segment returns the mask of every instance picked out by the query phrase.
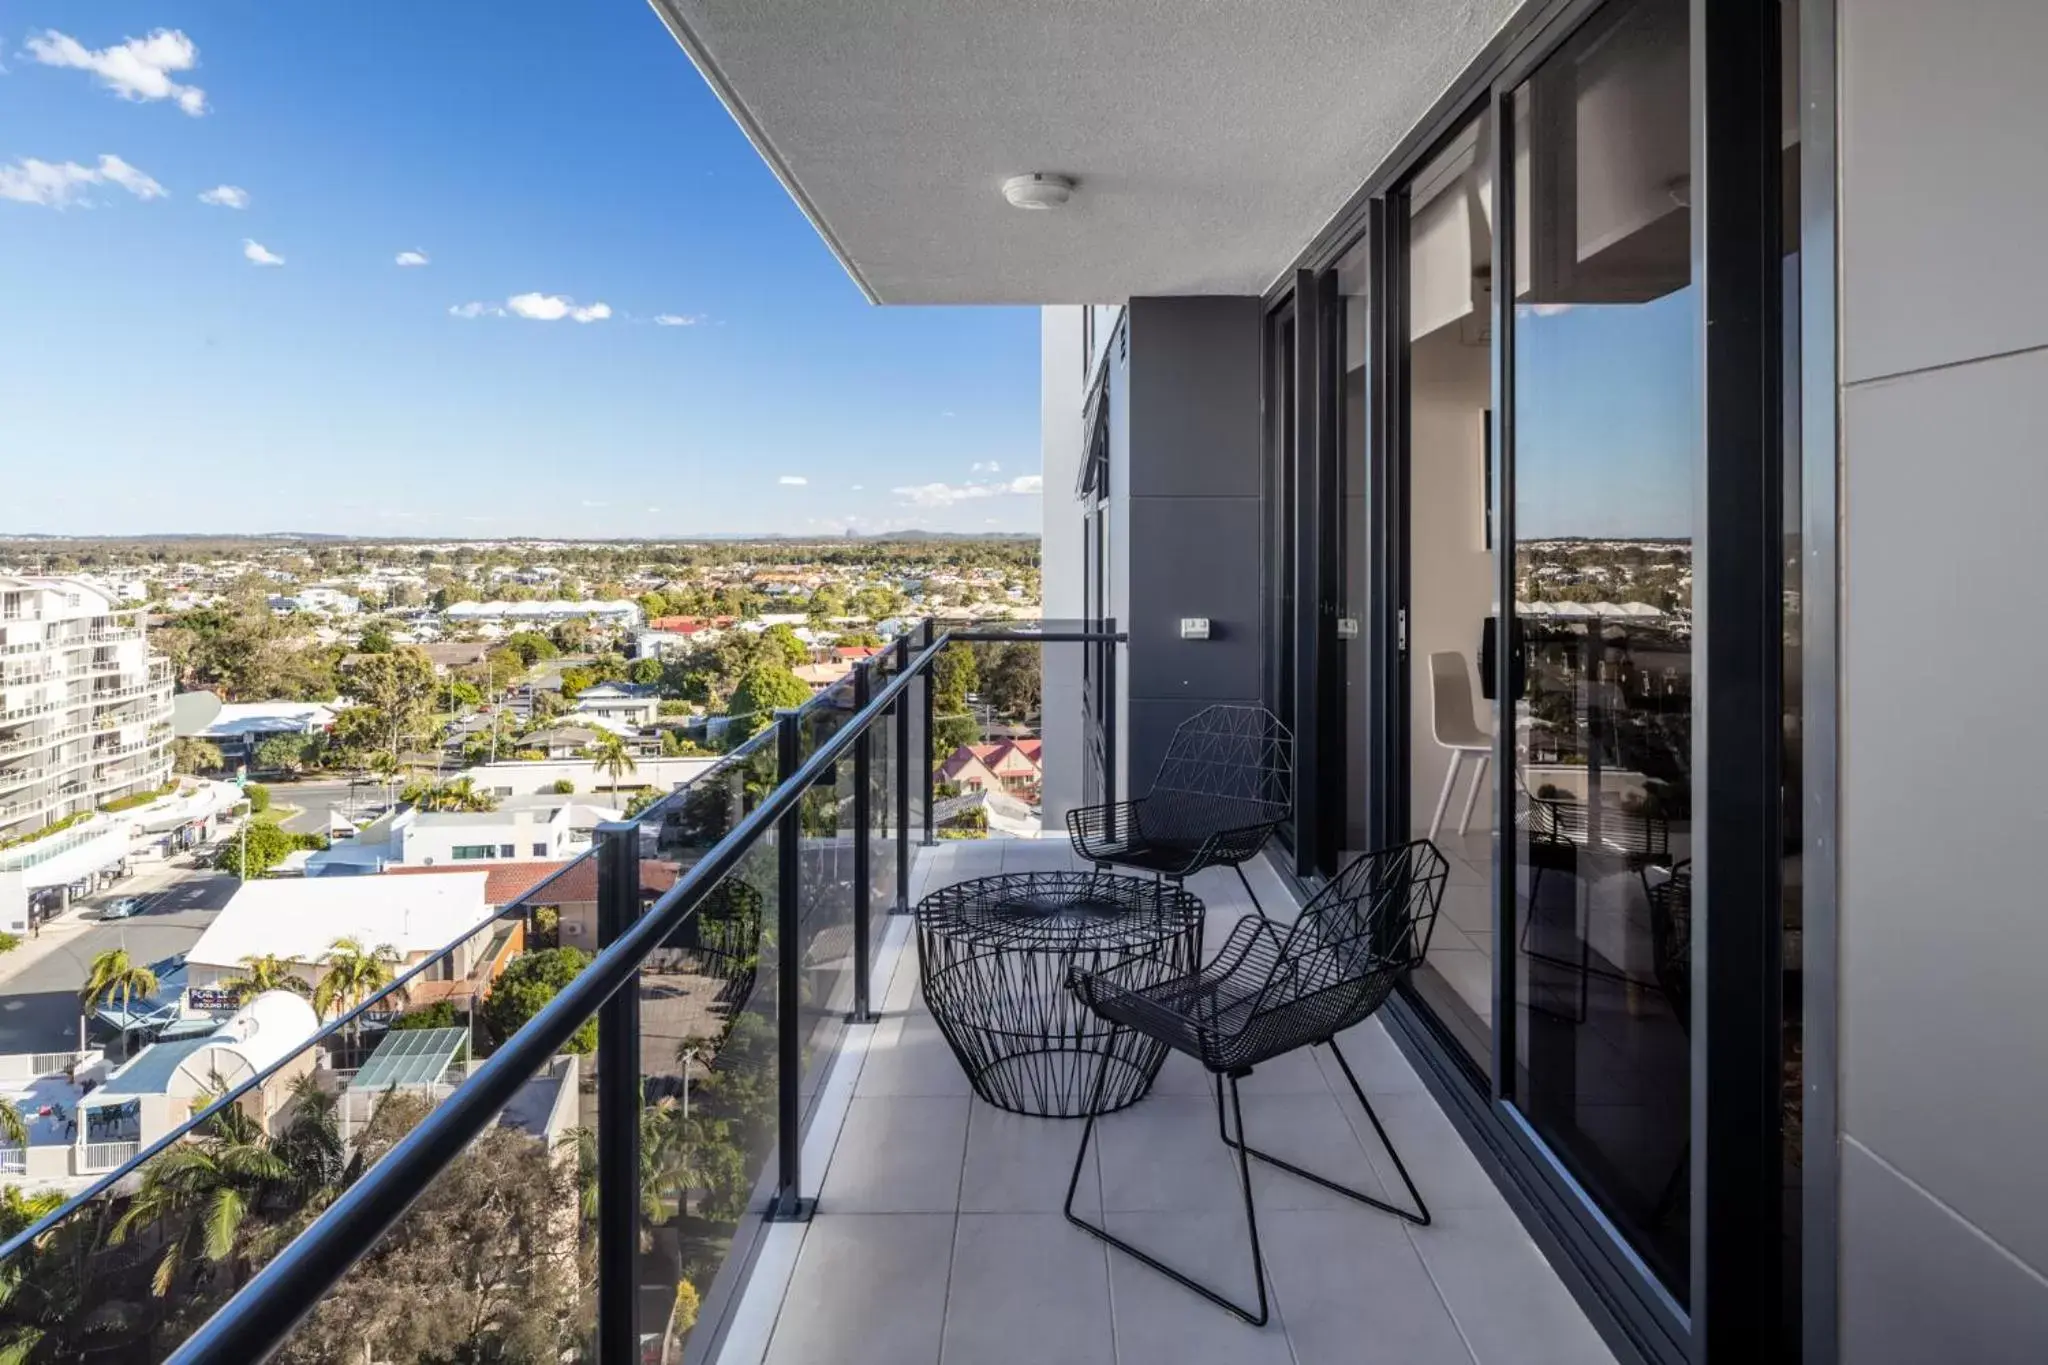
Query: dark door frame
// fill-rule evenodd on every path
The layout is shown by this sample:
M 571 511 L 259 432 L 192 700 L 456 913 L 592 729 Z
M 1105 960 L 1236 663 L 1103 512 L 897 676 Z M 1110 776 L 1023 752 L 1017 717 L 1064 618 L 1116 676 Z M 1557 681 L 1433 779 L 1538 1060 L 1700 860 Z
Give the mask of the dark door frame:
M 1696 778 L 1701 892 L 1738 908 L 1695 951 L 1694 1249 L 1690 1315 L 1665 1292 L 1504 1094 L 1514 1053 L 1512 963 L 1498 958 L 1493 1084 L 1408 991 L 1389 1010 L 1396 1036 L 1526 1222 L 1616 1345 L 1658 1362 L 1763 1358 L 1762 1327 L 1777 1322 L 1779 1210 L 1777 820 L 1773 801 L 1778 764 L 1778 332 L 1776 28 L 1774 6 L 1731 7 L 1692 0 L 1695 263 L 1702 294 L 1702 496 L 1696 529 L 1703 693 Z M 1805 1266 L 1800 1293 L 1809 1365 L 1830 1365 L 1834 1340 L 1834 935 L 1836 430 L 1833 157 L 1835 0 L 1791 0 L 1798 8 L 1801 57 L 1802 437 L 1806 855 L 1807 1020 Z M 1407 602 L 1405 181 L 1479 110 L 1492 105 L 1497 145 L 1513 125 L 1498 116 L 1510 91 L 1598 8 L 1600 0 L 1554 0 L 1509 25 L 1268 296 L 1284 308 L 1317 308 L 1323 273 L 1368 230 L 1371 266 L 1365 631 L 1375 647 L 1364 721 L 1372 733 L 1367 827 L 1381 845 L 1408 836 L 1408 688 L 1398 615 Z M 1512 235 L 1495 230 L 1494 458 L 1501 601 L 1512 601 Z M 1326 363 L 1306 354 L 1325 333 L 1296 326 L 1296 448 L 1322 427 L 1323 404 L 1342 399 Z M 1304 752 L 1319 747 L 1317 691 L 1297 667 L 1292 693 Z M 1313 648 L 1318 600 L 1295 592 L 1295 662 L 1335 658 Z M 1494 154 L 1496 226 L 1513 222 L 1511 157 Z M 1318 883 L 1317 844 L 1298 838 L 1286 862 L 1307 889 Z M 1273 567 L 1316 584 L 1314 540 L 1297 539 L 1292 563 Z M 1512 828 L 1513 783 L 1498 783 L 1496 829 Z M 1291 510 L 1302 532 L 1322 524 L 1309 507 Z

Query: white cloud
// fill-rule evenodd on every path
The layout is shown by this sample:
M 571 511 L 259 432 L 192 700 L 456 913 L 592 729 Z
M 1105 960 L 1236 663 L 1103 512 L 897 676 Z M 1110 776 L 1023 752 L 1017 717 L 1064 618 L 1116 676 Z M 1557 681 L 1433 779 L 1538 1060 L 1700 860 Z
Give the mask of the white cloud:
M 166 197 L 168 193 L 160 183 L 118 157 L 111 155 L 102 155 L 99 170 L 106 180 L 145 200 Z
M 467 303 L 451 306 L 448 312 L 453 316 L 466 319 L 473 319 L 485 316 L 506 316 L 502 308 L 480 302 L 473 301 Z
M 248 261 L 259 266 L 282 266 L 285 262 L 285 258 L 252 239 L 244 239 L 243 254 Z
M 778 485 L 797 487 L 805 486 L 809 483 L 807 477 L 798 475 L 783 475 L 778 477 Z
M 588 508 L 603 508 L 608 506 L 608 502 L 600 500 L 582 500 L 581 506 Z
M 1556 316 L 1571 311 L 1575 305 L 1567 302 L 1553 302 L 1549 303 L 1539 303 L 1529 306 L 1529 310 L 1537 317 L 1547 317 Z
M 1042 475 L 1021 475 L 1012 480 L 954 485 L 936 482 L 920 485 L 900 487 L 891 490 L 909 505 L 923 507 L 947 507 L 961 502 L 992 497 L 1039 494 L 1042 489 Z
M 11 165 L 0 165 L 0 199 L 62 209 L 81 200 L 86 190 L 94 185 L 113 184 L 144 200 L 166 197 L 164 186 L 115 155 L 103 154 L 95 167 L 72 162 L 52 163 L 24 157 Z
M 206 94 L 198 87 L 176 83 L 169 73 L 189 71 L 198 63 L 198 48 L 182 31 L 158 29 L 145 38 L 131 38 L 119 45 L 93 51 L 67 35 L 51 30 L 27 39 L 26 54 L 42 65 L 88 71 L 121 97 L 136 101 L 174 100 L 185 113 L 196 117 L 206 112 Z
M 994 461 L 972 463 L 971 472 L 978 473 L 995 473 L 1000 471 L 1000 465 Z
M 688 327 L 697 325 L 705 320 L 703 315 L 683 315 L 668 313 L 654 315 L 653 321 L 657 326 L 668 327 Z
M 395 258 L 395 264 L 401 267 L 421 267 L 429 264 L 429 257 L 423 252 L 414 250 L 400 251 Z
M 656 514 L 660 513 L 662 509 L 657 506 L 650 506 L 646 508 L 647 513 L 652 514 Z
M 198 196 L 202 203 L 239 210 L 246 209 L 251 197 L 246 190 L 235 186 L 223 184 L 202 192 Z
M 613 311 L 603 301 L 580 307 L 569 297 L 531 292 L 513 296 L 506 301 L 506 307 L 512 315 L 530 320 L 553 321 L 568 318 L 579 323 L 587 323 L 611 318 Z
M 864 486 L 860 484 L 851 485 L 850 491 L 863 491 Z

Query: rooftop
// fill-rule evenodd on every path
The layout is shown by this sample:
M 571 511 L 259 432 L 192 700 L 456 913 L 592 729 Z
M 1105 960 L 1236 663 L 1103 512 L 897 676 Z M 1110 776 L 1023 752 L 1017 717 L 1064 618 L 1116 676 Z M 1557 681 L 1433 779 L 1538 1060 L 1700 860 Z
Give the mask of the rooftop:
M 273 954 L 292 962 L 316 963 L 339 937 L 353 937 L 370 946 L 389 944 L 403 955 L 441 948 L 490 916 L 485 897 L 487 873 L 481 871 L 423 879 L 405 879 L 388 876 L 255 880 L 243 884 L 187 953 L 188 965 L 235 966 L 246 956 Z

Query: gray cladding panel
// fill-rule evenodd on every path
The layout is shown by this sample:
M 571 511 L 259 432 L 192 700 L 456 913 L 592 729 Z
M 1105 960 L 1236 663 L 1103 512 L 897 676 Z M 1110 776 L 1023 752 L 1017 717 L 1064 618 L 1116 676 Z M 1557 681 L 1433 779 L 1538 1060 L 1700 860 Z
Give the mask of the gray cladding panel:
M 2037 1365 L 2048 1356 L 2048 1284 L 1853 1142 L 1843 1144 L 1841 1170 L 1841 1237 L 1840 1360 L 1846 1365 L 1926 1365 L 1930 1362 L 1966 1362 L 1970 1365 Z
M 1841 1116 L 1844 1130 L 2037 1270 L 2048 1270 L 2048 1163 L 2041 1155 L 2048 1117 L 2048 1028 L 2042 1025 L 2048 918 L 2043 912 L 2041 854 L 2048 833 L 2040 776 L 2048 765 L 2048 733 L 2039 722 L 2040 681 L 2048 665 L 2041 634 L 2040 509 L 2048 506 L 2048 466 L 2039 448 L 2048 415 L 2048 353 L 2038 352 L 1854 387 L 1845 394 L 1841 647 Z M 1920 1295 L 1929 1311 L 1941 1307 L 1932 1283 Z
M 1128 621 L 1131 697 L 1245 701 L 1259 697 L 1261 672 L 1260 585 L 1258 570 L 1260 509 L 1255 499 L 1137 498 L 1132 499 L 1132 618 Z M 1211 638 L 1186 642 L 1179 637 L 1179 621 L 1185 617 L 1207 617 L 1211 623 Z
M 1133 426 L 1131 489 L 1134 496 L 1258 497 L 1260 490 L 1260 300 L 1246 297 L 1136 298 L 1130 304 L 1132 366 L 1130 403 Z
M 2048 126 L 2048 85 L 2040 77 L 2048 43 L 2048 4 L 2032 0 L 1840 0 L 1841 223 L 1843 379 L 1848 382 L 2048 344 L 2048 273 L 2040 269 L 2041 224 L 2048 219 L 2048 162 L 2041 131 Z

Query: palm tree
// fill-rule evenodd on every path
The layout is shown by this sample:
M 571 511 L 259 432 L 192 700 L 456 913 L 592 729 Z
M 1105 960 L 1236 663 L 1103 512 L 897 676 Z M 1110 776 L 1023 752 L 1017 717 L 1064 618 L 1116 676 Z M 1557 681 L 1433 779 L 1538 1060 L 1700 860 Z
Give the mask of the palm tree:
M 294 964 L 273 954 L 244 955 L 240 960 L 243 970 L 242 974 L 221 982 L 222 989 L 233 992 L 239 1004 L 268 991 L 285 990 L 306 997 L 312 996 L 312 987 L 291 969 Z
M 616 734 L 604 731 L 586 750 L 586 755 L 593 758 L 593 770 L 609 775 L 611 789 L 616 791 L 623 775 L 637 771 L 637 765 L 623 738 Z
M 111 1003 L 117 1005 L 124 1015 L 129 1014 L 132 1002 L 137 998 L 148 999 L 156 995 L 160 984 L 155 973 L 147 966 L 133 961 L 125 949 L 105 950 L 93 958 L 86 980 L 80 988 L 81 1009 L 89 1013 Z M 128 1024 L 124 1022 L 121 1034 L 124 1052 L 128 1036 Z
M 254 1207 L 269 1193 L 291 1179 L 292 1173 L 261 1129 L 237 1104 L 216 1113 L 191 1140 L 162 1151 L 146 1168 L 141 1187 L 108 1235 L 109 1245 L 120 1245 L 140 1226 L 158 1226 L 164 1249 L 150 1283 L 157 1298 L 167 1297 L 178 1280 L 179 1272 L 194 1256 L 216 1264 L 234 1261 L 243 1246 L 245 1225 Z
M 14 1102 L 0 1097 L 0 1143 L 26 1148 L 30 1141 L 28 1129 L 20 1111 Z M 18 1195 L 17 1187 L 10 1185 L 4 1188 L 7 1195 Z M 0 1224 L 5 1222 L 4 1213 L 0 1213 Z M 0 1240 L 4 1240 L 4 1236 L 9 1234 L 0 1235 Z
M 400 956 L 390 944 L 381 944 L 371 949 L 354 937 L 336 939 L 322 959 L 325 971 L 312 993 L 312 1002 L 318 1016 L 325 1017 L 331 1012 L 339 1014 L 360 1004 L 389 984 L 393 978 L 392 968 L 400 962 Z

